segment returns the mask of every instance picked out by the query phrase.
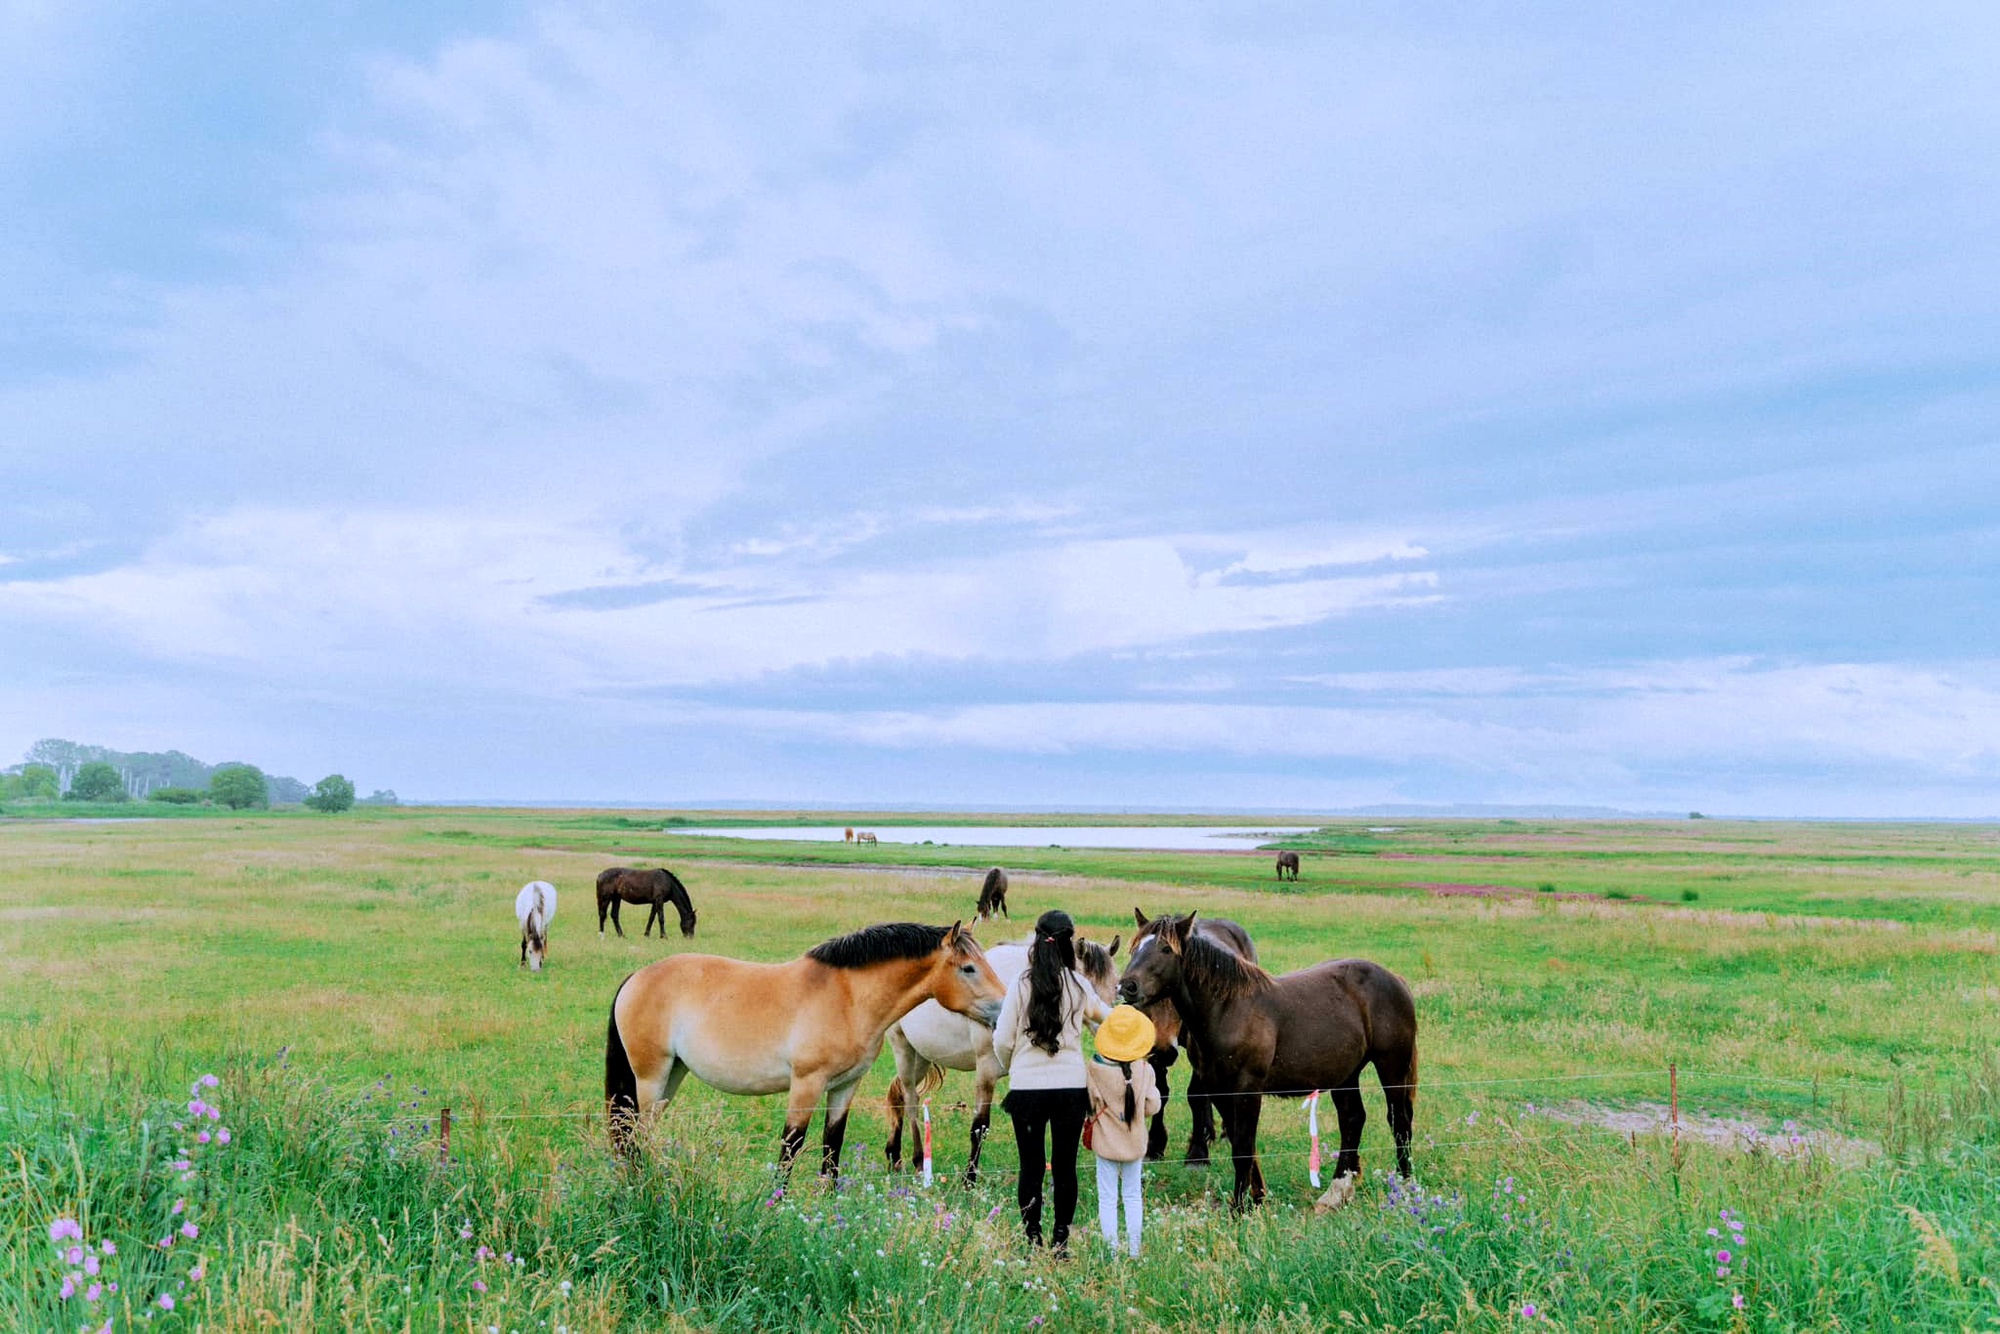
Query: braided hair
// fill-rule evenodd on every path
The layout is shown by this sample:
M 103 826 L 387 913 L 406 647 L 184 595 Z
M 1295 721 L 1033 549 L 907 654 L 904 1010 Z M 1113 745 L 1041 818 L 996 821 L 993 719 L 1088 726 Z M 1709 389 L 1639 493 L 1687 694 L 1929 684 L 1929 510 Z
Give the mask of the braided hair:
M 1049 910 L 1038 918 L 1029 956 L 1029 990 L 1026 1009 L 1026 1027 L 1031 1043 L 1053 1057 L 1059 1050 L 1066 1022 L 1065 1006 L 1071 970 L 1075 967 L 1074 924 L 1069 915 L 1059 910 Z

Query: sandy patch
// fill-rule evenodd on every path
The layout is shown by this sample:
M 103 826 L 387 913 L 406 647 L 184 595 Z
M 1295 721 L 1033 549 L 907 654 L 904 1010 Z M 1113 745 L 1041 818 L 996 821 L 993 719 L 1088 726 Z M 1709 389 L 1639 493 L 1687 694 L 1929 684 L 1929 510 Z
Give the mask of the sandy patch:
M 1683 1110 L 1677 1131 L 1682 1139 L 1749 1154 L 1763 1154 L 1784 1159 L 1820 1158 L 1843 1166 L 1860 1166 L 1880 1157 L 1883 1151 L 1877 1143 L 1787 1121 L 1774 1128 L 1744 1115 Z M 1669 1105 L 1651 1102 L 1616 1105 L 1574 1100 L 1556 1105 L 1525 1104 L 1525 1113 L 1566 1124 L 1593 1126 L 1629 1136 L 1665 1136 L 1675 1133 Z

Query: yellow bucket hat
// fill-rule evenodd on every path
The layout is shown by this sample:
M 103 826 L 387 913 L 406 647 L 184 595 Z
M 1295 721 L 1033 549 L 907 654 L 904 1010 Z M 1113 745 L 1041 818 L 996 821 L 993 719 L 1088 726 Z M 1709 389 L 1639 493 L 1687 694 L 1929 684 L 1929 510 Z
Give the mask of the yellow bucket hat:
M 1113 1061 L 1128 1062 L 1148 1057 L 1154 1048 L 1156 1039 L 1155 1025 L 1143 1012 L 1133 1006 L 1121 1004 L 1113 1008 L 1096 1032 L 1095 1042 L 1097 1053 Z

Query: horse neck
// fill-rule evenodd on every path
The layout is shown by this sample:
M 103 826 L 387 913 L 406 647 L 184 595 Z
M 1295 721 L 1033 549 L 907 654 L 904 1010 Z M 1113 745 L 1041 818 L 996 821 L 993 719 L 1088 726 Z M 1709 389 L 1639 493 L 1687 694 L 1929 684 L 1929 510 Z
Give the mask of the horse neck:
M 1256 978 L 1233 975 L 1255 967 L 1234 958 L 1222 946 L 1192 937 L 1182 952 L 1180 975 L 1173 998 L 1183 1024 L 1198 1040 L 1213 1031 L 1222 1016 L 1232 1007 L 1245 1003 L 1252 994 L 1263 989 Z
M 872 1024 L 884 1030 L 892 1022 L 934 995 L 935 986 L 932 980 L 935 955 L 918 959 L 890 960 L 854 968 L 840 969 L 814 963 L 819 967 L 842 976 L 857 1006 L 869 1015 Z

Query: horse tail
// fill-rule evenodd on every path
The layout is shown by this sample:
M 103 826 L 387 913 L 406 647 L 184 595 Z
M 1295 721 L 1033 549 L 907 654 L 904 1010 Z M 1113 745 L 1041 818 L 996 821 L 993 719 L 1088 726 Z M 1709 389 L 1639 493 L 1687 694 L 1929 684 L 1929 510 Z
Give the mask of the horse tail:
M 608 1022 L 605 1059 L 605 1093 L 609 1134 L 613 1150 L 622 1155 L 630 1153 L 637 1116 L 637 1080 L 618 1027 L 615 1006 L 626 982 L 622 982 L 612 1001 Z

